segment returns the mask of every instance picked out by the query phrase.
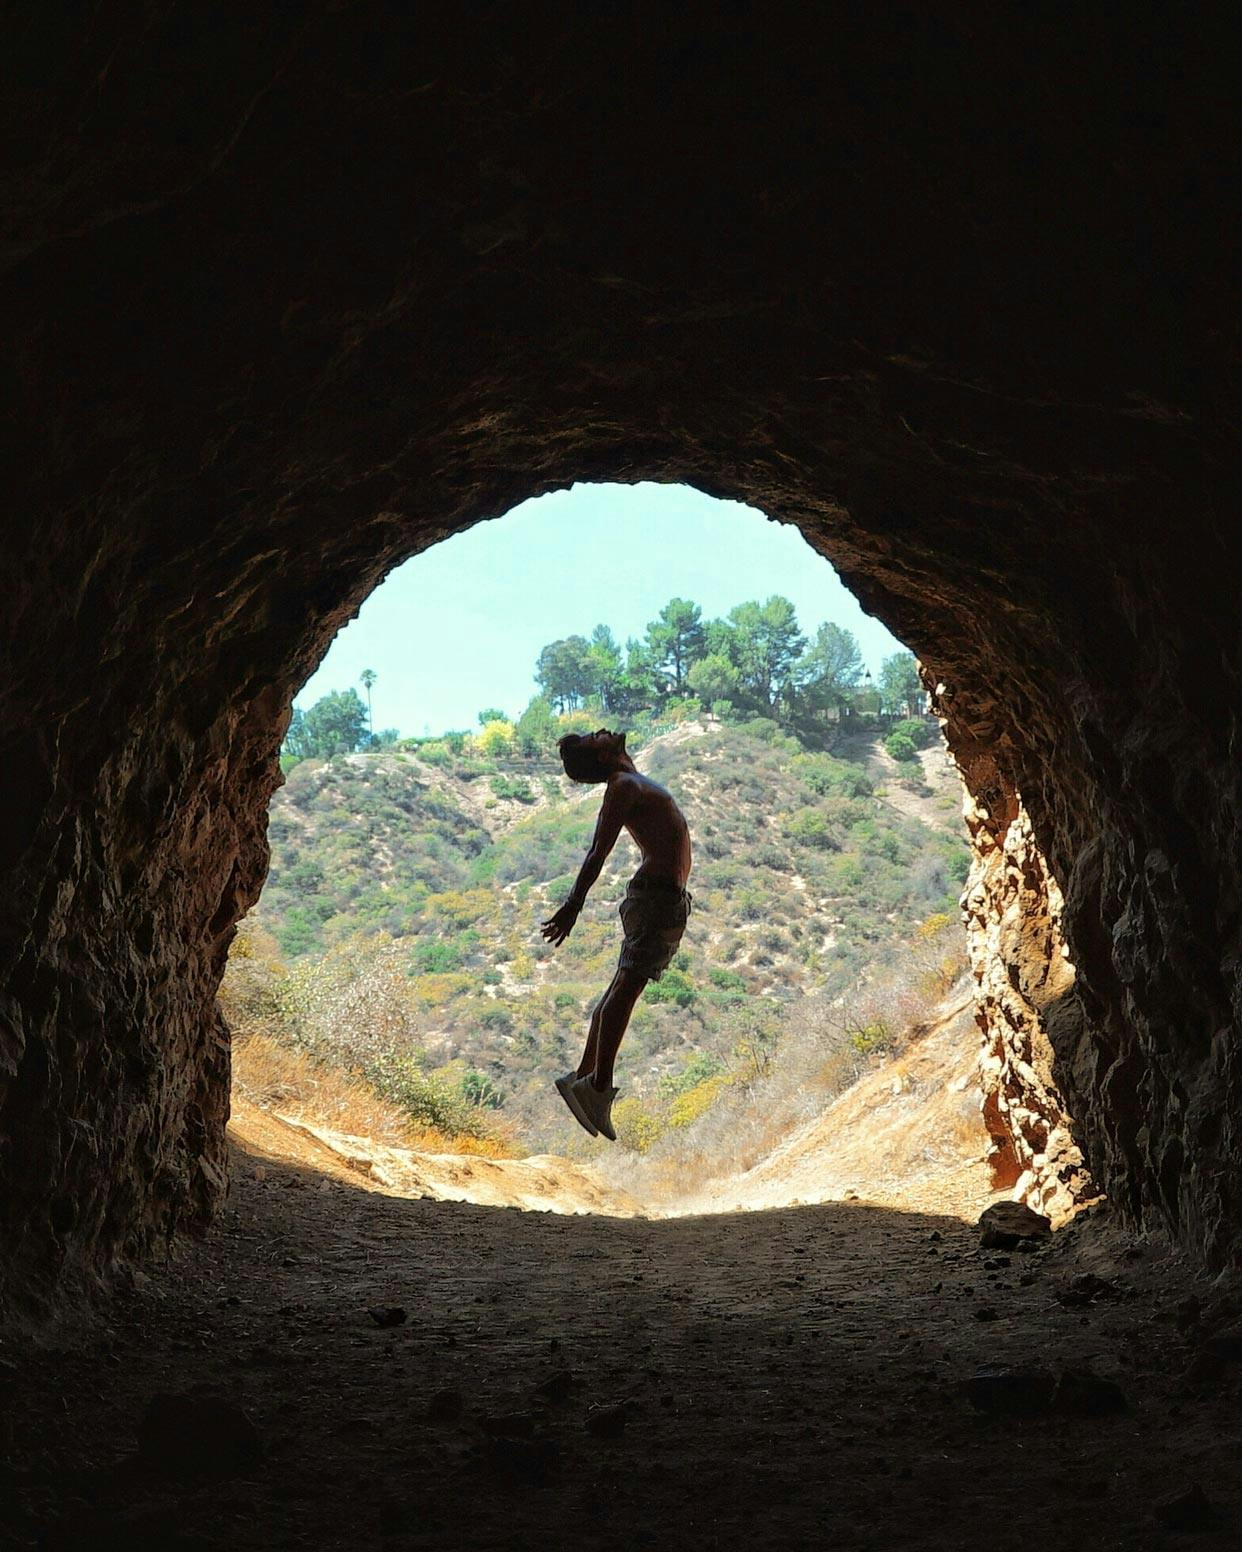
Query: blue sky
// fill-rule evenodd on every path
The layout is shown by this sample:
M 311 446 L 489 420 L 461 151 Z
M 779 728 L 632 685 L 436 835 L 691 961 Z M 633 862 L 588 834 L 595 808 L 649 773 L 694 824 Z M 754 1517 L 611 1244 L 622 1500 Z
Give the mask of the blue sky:
M 480 524 L 435 546 L 393 571 L 334 640 L 320 667 L 295 699 L 303 709 L 331 690 L 357 687 L 360 672 L 369 667 L 378 675 L 373 691 L 375 727 L 397 727 L 405 736 L 476 726 L 478 710 L 495 705 L 516 718 L 537 689 L 532 673 L 539 651 L 548 642 L 607 623 L 620 641 L 640 635 L 670 597 L 683 596 L 701 605 L 705 619 L 724 615 L 739 602 L 781 594 L 793 601 L 801 627 L 809 635 L 826 619 L 853 630 L 870 669 L 902 645 L 862 609 L 827 562 L 810 548 L 795 527 L 774 523 L 752 508 L 711 498 L 686 486 L 645 483 L 636 485 L 582 485 L 524 502 L 501 519 Z

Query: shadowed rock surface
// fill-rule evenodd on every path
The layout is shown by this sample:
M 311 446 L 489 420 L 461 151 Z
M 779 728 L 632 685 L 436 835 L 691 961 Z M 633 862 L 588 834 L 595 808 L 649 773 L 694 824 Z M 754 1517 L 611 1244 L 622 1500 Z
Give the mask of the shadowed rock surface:
M 213 998 L 234 925 L 263 882 L 265 811 L 291 696 L 343 622 L 391 566 L 448 533 L 571 480 L 681 479 L 795 523 L 947 687 L 956 723 L 987 745 L 1064 897 L 1063 931 L 1078 977 L 1046 1028 L 1053 1074 L 1094 1179 L 1131 1220 L 1163 1224 L 1214 1264 L 1238 1253 L 1239 987 L 1237 530 L 1232 518 L 1238 309 L 1221 225 L 1237 152 L 1227 24 L 1119 29 L 1111 21 L 949 4 L 934 17 L 741 6 L 723 13 L 638 6 L 609 21 L 557 7 L 493 7 L 467 27 L 456 8 L 315 4 L 203 15 L 160 1 L 135 13 L 47 4 L 25 21 L 7 60 L 4 334 L 12 400 L 0 656 L 0 981 L 0 1227 L 18 1309 L 209 1220 L 224 1190 L 228 1039 Z

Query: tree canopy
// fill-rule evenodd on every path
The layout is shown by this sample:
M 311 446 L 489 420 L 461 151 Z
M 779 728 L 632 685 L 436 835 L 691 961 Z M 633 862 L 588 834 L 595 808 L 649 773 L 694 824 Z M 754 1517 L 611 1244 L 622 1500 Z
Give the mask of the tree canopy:
M 598 718 L 686 718 L 701 709 L 725 720 L 765 719 L 814 745 L 840 720 L 879 712 L 890 718 L 920 719 L 925 704 L 915 656 L 903 650 L 884 659 L 873 688 L 853 632 L 831 621 L 819 625 L 809 642 L 799 624 L 793 602 L 780 595 L 739 603 L 723 618 L 704 619 L 700 604 L 680 596 L 671 598 L 639 636 L 621 643 L 608 623 L 597 623 L 588 635 L 566 635 L 543 646 L 534 669 L 539 691 L 515 723 L 495 705 L 478 711 L 478 733 L 445 734 L 430 742 L 460 752 L 467 745 L 485 759 L 507 754 L 531 757 L 550 754 L 560 733 L 594 727 Z M 354 689 L 329 693 L 307 710 L 295 709 L 281 756 L 286 768 L 298 760 L 391 746 L 399 737 L 394 729 L 373 733 L 368 708 Z M 376 676 L 368 669 L 359 678 L 369 693 Z
M 329 758 L 337 754 L 354 752 L 369 743 L 367 708 L 355 690 L 351 689 L 329 693 L 304 712 L 298 708 L 294 709 L 284 746 L 285 753 L 297 758 Z
M 853 714 L 880 712 L 890 716 L 918 717 L 922 709 L 922 690 L 913 654 L 901 651 L 885 661 L 874 690 L 865 679 L 861 650 L 853 632 L 831 621 L 820 624 L 810 642 L 799 625 L 794 604 L 779 594 L 738 604 L 724 618 L 704 619 L 701 607 L 689 598 L 672 597 L 639 638 L 628 638 L 623 651 L 610 627 L 599 623 L 589 638 L 577 634 L 549 643 L 540 654 L 535 674 L 542 691 L 518 724 L 517 745 L 524 748 L 536 742 L 532 718 L 540 721 L 538 736 L 548 748 L 544 720 L 559 711 L 563 721 L 578 714 L 660 715 L 667 710 L 697 705 L 716 714 L 747 718 L 761 715 L 803 735 Z
M 922 708 L 924 692 L 915 656 L 908 652 L 900 652 L 887 657 L 881 666 L 878 686 L 884 711 L 896 715 L 910 717 L 916 716 Z

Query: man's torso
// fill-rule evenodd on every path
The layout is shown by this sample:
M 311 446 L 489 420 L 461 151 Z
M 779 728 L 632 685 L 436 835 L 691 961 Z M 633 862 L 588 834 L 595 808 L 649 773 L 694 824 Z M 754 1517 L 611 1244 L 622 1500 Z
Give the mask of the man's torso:
M 660 785 L 636 772 L 626 772 L 621 778 L 631 784 L 633 798 L 625 819 L 625 827 L 642 854 L 642 861 L 634 877 L 666 880 L 684 889 L 691 869 L 691 847 L 688 827 L 684 816 L 672 796 Z

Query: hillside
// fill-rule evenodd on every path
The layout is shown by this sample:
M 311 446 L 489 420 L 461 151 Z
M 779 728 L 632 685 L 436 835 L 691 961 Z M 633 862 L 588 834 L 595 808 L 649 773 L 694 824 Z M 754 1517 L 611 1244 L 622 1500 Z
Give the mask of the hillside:
M 568 783 L 548 762 L 429 758 L 397 750 L 299 763 L 271 806 L 271 877 L 230 967 L 225 1004 L 240 1031 L 276 1032 L 362 1072 L 400 1101 L 453 1114 L 426 1117 L 451 1128 L 468 1111 L 525 1149 L 564 1145 L 562 1118 L 546 1101 L 549 1075 L 575 1060 L 591 1005 L 612 974 L 619 942 L 615 908 L 636 856 L 623 837 L 573 936 L 554 954 L 538 935 L 538 924 L 563 899 L 589 842 L 600 792 Z M 919 924 L 952 914 L 966 863 L 955 776 L 937 744 L 907 776 L 871 736 L 842 743 L 834 755 L 806 752 L 768 723 L 737 726 L 690 722 L 665 732 L 636 753 L 640 769 L 669 786 L 686 810 L 695 842 L 694 913 L 676 965 L 640 1002 L 622 1058 L 626 1091 L 639 1098 L 717 1078 L 778 1044 L 799 999 L 847 994 L 899 965 Z

